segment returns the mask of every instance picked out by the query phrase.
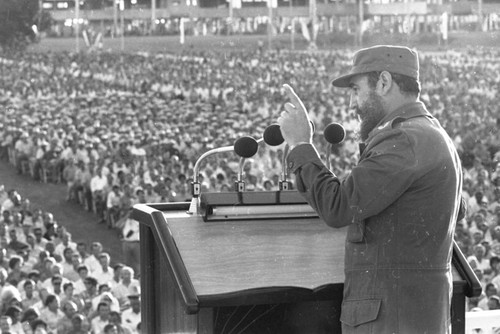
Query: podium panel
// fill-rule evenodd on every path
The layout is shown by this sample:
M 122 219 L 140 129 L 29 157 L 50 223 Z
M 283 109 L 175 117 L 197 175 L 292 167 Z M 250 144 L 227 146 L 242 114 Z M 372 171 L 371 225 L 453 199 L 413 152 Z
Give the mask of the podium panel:
M 340 333 L 340 313 L 344 276 L 344 247 L 346 230 L 330 228 L 317 217 L 288 215 L 283 219 L 271 214 L 267 219 L 252 219 L 251 215 L 232 220 L 224 219 L 224 215 L 232 214 L 230 209 L 218 211 L 223 213 L 222 219 L 209 220 L 201 214 L 188 214 L 190 202 L 157 204 L 139 204 L 134 206 L 132 217 L 140 222 L 141 244 L 142 329 L 147 333 Z M 455 246 L 453 260 L 454 287 L 452 311 L 453 333 L 465 333 L 465 297 L 480 293 L 481 288 L 459 249 Z M 260 208 L 259 215 L 265 210 Z

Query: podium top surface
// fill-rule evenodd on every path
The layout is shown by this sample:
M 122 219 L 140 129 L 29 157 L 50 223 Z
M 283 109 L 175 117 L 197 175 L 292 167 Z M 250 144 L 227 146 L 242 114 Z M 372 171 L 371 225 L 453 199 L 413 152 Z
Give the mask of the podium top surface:
M 237 291 L 273 287 L 292 287 L 314 289 L 333 283 L 344 283 L 344 251 L 345 229 L 331 229 L 317 218 L 273 220 L 251 220 L 204 222 L 201 217 L 179 212 L 162 212 L 164 216 L 183 261 L 198 295 L 209 295 L 229 293 Z

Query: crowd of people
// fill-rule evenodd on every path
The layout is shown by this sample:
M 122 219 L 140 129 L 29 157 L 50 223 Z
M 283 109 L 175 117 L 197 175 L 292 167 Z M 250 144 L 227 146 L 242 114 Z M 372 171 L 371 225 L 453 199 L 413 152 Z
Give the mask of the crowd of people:
M 140 284 L 136 277 L 134 269 L 121 263 L 111 263 L 111 257 L 100 242 L 92 242 L 89 249 L 87 243 L 73 240 L 71 234 L 64 225 L 57 222 L 52 213 L 38 208 L 32 209 L 29 198 L 24 198 L 14 189 L 6 190 L 2 184 L 0 190 L 0 203 L 2 215 L 0 222 L 0 331 L 4 333 L 140 333 Z
M 138 223 L 128 217 L 134 203 L 190 201 L 194 164 L 201 154 L 212 148 L 231 145 L 242 136 L 261 138 L 266 127 L 275 122 L 286 101 L 280 87 L 288 82 L 304 100 L 316 128 L 315 141 L 326 159 L 328 149 L 334 172 L 341 176 L 358 160 L 357 118 L 348 107 L 349 97 L 344 90 L 331 92 L 330 79 L 350 67 L 350 50 L 314 53 L 264 52 L 250 54 L 233 52 L 197 51 L 175 55 L 38 53 L 26 54 L 17 59 L 1 59 L 0 92 L 0 158 L 11 163 L 18 171 L 42 182 L 65 183 L 67 200 L 77 202 L 96 214 L 96 221 L 116 230 L 127 243 L 125 264 L 115 264 L 99 243 L 91 244 L 91 254 L 86 253 L 85 245 L 71 241 L 71 234 L 62 226 L 51 224 L 52 214 L 38 210 L 27 213 L 25 202 L 15 190 L 3 190 L 1 223 L 3 259 L 1 304 L 3 319 L 19 330 L 29 315 L 43 322 L 49 333 L 107 333 L 104 325 L 114 325 L 120 333 L 138 333 L 137 318 L 131 322 L 123 320 L 132 313 L 137 316 L 140 294 L 136 278 L 138 271 Z M 463 196 L 468 205 L 467 217 L 458 222 L 455 239 L 483 284 L 484 292 L 481 297 L 469 300 L 469 309 L 500 309 L 500 148 L 498 92 L 500 88 L 500 51 L 470 49 L 457 52 L 421 52 L 422 100 L 439 120 L 453 139 L 462 159 L 464 174 Z M 244 172 L 246 190 L 278 190 L 282 170 L 283 146 L 271 147 L 260 143 L 257 155 L 245 161 Z M 209 157 L 200 168 L 202 191 L 232 191 L 239 172 L 239 158 L 232 152 Z M 322 136 L 322 130 L 333 121 L 344 124 L 347 134 L 344 143 L 330 147 Z

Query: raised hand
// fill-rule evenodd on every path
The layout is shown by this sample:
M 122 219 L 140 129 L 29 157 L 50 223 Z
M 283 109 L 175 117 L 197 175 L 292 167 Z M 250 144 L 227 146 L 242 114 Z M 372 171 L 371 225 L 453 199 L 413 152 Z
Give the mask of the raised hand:
M 292 87 L 285 83 L 283 86 L 285 93 L 290 101 L 284 105 L 285 110 L 281 112 L 280 116 L 277 121 L 280 126 L 282 135 L 289 146 L 294 146 L 300 143 L 311 143 L 313 132 L 312 125 L 306 109 L 303 103 L 294 91 Z

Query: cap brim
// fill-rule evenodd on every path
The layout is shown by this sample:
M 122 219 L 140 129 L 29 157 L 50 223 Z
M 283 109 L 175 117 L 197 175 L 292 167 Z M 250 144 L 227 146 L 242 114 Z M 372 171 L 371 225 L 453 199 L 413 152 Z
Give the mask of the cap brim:
M 350 81 L 353 76 L 357 74 L 348 74 L 339 77 L 331 81 L 331 84 L 336 87 L 343 88 L 349 87 L 350 85 Z

